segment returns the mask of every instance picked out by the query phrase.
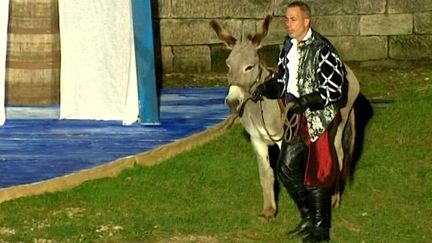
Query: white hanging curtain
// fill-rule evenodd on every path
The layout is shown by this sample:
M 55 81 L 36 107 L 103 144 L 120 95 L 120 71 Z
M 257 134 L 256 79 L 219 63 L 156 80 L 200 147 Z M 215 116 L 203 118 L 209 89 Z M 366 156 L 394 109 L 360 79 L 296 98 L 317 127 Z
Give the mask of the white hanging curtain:
M 60 108 L 60 119 L 122 120 L 124 125 L 129 125 L 138 120 L 138 98 L 137 83 L 131 7 L 131 0 L 59 0 L 59 16 L 61 47 Z
M 6 69 L 6 63 L 7 41 L 7 29 L 8 25 L 9 5 L 9 0 L 1 0 L 0 3 L 0 125 L 4 124 L 6 116 L 5 115 L 5 89 Z

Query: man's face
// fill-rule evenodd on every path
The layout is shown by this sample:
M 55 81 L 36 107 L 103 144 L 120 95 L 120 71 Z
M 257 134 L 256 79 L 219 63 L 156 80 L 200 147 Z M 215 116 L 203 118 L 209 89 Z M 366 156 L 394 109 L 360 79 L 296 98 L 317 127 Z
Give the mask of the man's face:
M 287 7 L 286 18 L 285 16 L 287 32 L 290 37 L 296 39 L 297 41 L 301 41 L 303 39 L 307 32 L 309 28 L 310 19 L 305 16 L 299 7 L 289 7 L 288 9 Z

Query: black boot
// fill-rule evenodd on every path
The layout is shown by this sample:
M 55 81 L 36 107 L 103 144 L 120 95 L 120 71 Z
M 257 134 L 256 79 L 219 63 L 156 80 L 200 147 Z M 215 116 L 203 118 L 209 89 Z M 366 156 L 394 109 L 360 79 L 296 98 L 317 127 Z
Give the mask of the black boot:
M 290 187 L 288 191 L 291 197 L 294 201 L 299 211 L 301 216 L 301 220 L 299 224 L 293 229 L 287 232 L 288 234 L 293 236 L 302 235 L 307 235 L 313 228 L 313 214 L 314 210 L 311 207 L 311 205 L 308 199 L 308 193 L 305 189 L 303 185 L 301 187 L 297 188 Z
M 311 187 L 307 186 L 306 188 L 310 195 L 310 199 L 314 209 L 314 218 L 313 229 L 303 238 L 303 242 L 328 242 L 330 239 L 331 217 L 331 198 L 330 191 L 327 189 L 315 187 Z
M 309 194 L 304 185 L 304 164 L 307 158 L 307 146 L 303 142 L 299 142 L 292 144 L 288 144 L 283 142 L 280 156 L 278 160 L 277 172 L 280 179 L 299 210 L 301 217 L 300 223 L 293 229 L 287 233 L 291 235 L 300 235 L 307 234 L 313 227 L 313 218 L 314 210 L 311 209 L 311 205 L 308 199 Z

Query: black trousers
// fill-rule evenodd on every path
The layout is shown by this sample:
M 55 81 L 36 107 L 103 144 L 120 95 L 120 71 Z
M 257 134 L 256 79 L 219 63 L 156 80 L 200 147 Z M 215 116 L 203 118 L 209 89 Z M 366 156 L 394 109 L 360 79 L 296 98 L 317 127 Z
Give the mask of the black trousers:
M 279 178 L 289 193 L 296 191 L 304 187 L 304 179 L 306 164 L 308 156 L 308 147 L 303 141 L 299 141 L 292 144 L 288 144 L 287 142 L 283 141 L 280 153 L 277 164 L 277 171 Z

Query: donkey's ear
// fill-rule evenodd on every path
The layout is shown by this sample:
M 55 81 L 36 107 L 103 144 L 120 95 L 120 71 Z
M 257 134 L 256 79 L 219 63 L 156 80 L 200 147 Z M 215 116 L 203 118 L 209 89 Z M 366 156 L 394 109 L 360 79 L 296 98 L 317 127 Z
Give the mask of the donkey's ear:
M 267 15 L 264 20 L 262 28 L 262 30 L 260 33 L 256 33 L 252 38 L 251 40 L 254 45 L 258 48 L 260 47 L 262 41 L 266 36 L 268 33 L 269 26 L 271 22 L 272 18 L 272 16 L 271 15 Z
M 237 40 L 215 20 L 210 21 L 210 25 L 216 33 L 219 39 L 223 41 L 227 46 L 228 48 L 232 49 L 235 44 Z

